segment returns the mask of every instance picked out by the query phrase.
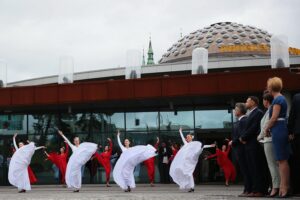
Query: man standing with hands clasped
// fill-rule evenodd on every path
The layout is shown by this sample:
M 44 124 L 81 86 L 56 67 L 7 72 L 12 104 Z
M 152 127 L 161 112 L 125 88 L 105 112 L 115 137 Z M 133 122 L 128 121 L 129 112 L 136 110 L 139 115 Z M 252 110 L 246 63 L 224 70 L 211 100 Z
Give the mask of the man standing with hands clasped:
M 259 135 L 260 131 L 260 122 L 263 116 L 263 112 L 258 108 L 259 103 L 259 99 L 254 96 L 249 96 L 246 102 L 246 107 L 248 110 L 246 125 L 244 130 L 241 134 L 239 139 L 241 143 L 245 145 L 245 150 L 246 162 L 249 169 L 250 169 L 248 175 L 247 179 L 251 180 L 252 185 L 251 192 L 247 197 L 261 197 L 265 195 L 267 189 L 265 186 L 265 180 L 264 176 L 261 172 L 262 166 L 261 158 L 262 153 L 262 149 L 257 140 L 257 136 Z

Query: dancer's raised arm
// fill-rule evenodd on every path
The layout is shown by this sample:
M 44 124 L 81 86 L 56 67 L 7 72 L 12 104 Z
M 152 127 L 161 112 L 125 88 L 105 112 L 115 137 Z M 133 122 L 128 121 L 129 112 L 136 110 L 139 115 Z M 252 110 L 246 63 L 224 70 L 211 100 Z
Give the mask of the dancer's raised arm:
M 184 144 L 187 144 L 187 142 L 183 135 L 182 130 L 182 128 L 180 128 L 179 131 L 181 137 Z
M 213 148 L 217 146 L 214 144 L 210 144 L 212 145 L 205 145 L 201 148 L 203 149 L 208 148 Z
M 45 146 L 39 146 L 41 147 L 36 147 L 35 150 L 43 149 L 47 149 L 46 148 Z
M 117 136 L 118 144 L 122 151 L 122 152 L 127 149 L 123 146 L 123 145 L 120 139 L 120 131 L 118 131 Z
M 16 143 L 16 139 L 17 133 L 15 133 L 13 137 L 13 143 L 15 150 L 18 150 L 18 147 Z
M 76 148 L 76 146 L 71 143 L 68 139 L 69 138 L 65 137 L 62 131 L 58 130 L 59 135 L 61 135 L 61 136 L 67 144 L 71 147 L 71 148 L 73 152 Z
M 69 146 L 67 142 L 65 142 L 65 154 L 68 155 L 69 155 Z

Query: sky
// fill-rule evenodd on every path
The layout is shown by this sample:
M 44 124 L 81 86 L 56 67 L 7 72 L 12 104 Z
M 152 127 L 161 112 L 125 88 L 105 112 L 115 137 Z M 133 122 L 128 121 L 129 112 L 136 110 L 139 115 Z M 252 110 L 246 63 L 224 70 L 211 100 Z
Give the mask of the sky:
M 288 36 L 290 46 L 300 48 L 300 0 L 254 0 L 248 1 L 240 0 L 106 0 L 0 0 L 0 61 L 7 64 L 7 81 L 11 82 L 44 76 L 57 75 L 59 71 L 59 57 L 64 56 L 72 56 L 74 60 L 74 72 L 120 67 L 126 66 L 126 52 L 131 49 L 148 50 L 149 38 L 151 34 L 154 58 L 156 63 L 172 44 L 180 38 L 180 32 L 184 35 L 214 23 L 228 21 L 254 26 L 264 29 L 273 34 L 284 34 Z

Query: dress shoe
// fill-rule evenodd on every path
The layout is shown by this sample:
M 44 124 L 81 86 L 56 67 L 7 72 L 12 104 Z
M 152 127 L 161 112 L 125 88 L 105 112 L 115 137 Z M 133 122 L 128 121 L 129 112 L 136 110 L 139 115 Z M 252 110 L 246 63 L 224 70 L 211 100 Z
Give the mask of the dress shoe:
M 194 188 L 192 188 L 187 192 L 191 192 L 189 193 L 194 192 Z
M 249 193 L 245 192 L 239 195 L 237 196 L 240 197 L 247 197 Z
M 125 191 L 124 189 L 124 192 L 131 192 L 131 189 L 129 185 L 128 187 Z
M 254 197 L 254 193 L 250 192 L 252 193 L 248 193 L 246 197 Z
M 266 196 L 262 193 L 258 192 L 257 193 L 253 193 L 253 197 L 262 197 Z

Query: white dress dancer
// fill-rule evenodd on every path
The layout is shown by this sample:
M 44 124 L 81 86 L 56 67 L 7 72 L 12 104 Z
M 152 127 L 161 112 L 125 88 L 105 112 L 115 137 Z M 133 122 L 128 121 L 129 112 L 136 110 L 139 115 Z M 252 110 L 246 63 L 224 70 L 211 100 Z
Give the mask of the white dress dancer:
M 139 145 L 132 147 L 124 147 L 120 140 L 120 134 L 118 131 L 118 137 L 117 135 L 118 143 L 122 151 L 122 153 L 115 166 L 113 172 L 113 177 L 115 182 L 126 192 L 130 192 L 131 188 L 135 188 L 134 170 L 137 165 L 150 158 L 156 156 L 156 149 L 151 145 Z
M 86 142 L 79 144 L 79 138 L 77 146 L 73 145 L 63 134 L 60 130 L 59 133 L 68 144 L 72 150 L 73 153 L 69 159 L 67 166 L 65 179 L 68 187 L 74 189 L 74 192 L 78 192 L 81 187 L 82 179 L 82 173 L 81 169 L 97 150 L 97 144 L 88 142 Z
M 8 178 L 10 184 L 18 188 L 19 193 L 26 192 L 27 190 L 31 190 L 31 186 L 28 171 L 28 167 L 31 161 L 31 159 L 35 151 L 36 150 L 40 149 L 45 148 L 44 146 L 38 147 L 35 146 L 34 142 L 30 142 L 29 144 L 25 145 L 22 143 L 20 143 L 20 149 L 17 145 L 15 139 L 16 135 L 16 133 L 13 138 L 13 142 L 15 150 L 16 150 L 12 157 L 9 165 Z
M 195 168 L 198 161 L 198 159 L 204 148 L 210 147 L 210 145 L 205 145 L 202 149 L 202 143 L 198 141 L 192 141 L 192 138 L 193 139 L 191 135 L 187 135 L 187 139 L 184 138 L 182 131 L 180 128 L 179 132 L 181 137 L 184 144 L 182 148 L 179 150 L 171 164 L 170 171 L 169 173 L 175 183 L 177 183 L 180 187 L 180 189 L 189 189 L 189 192 L 194 192 L 194 188 L 195 184 L 194 183 L 193 173 Z

